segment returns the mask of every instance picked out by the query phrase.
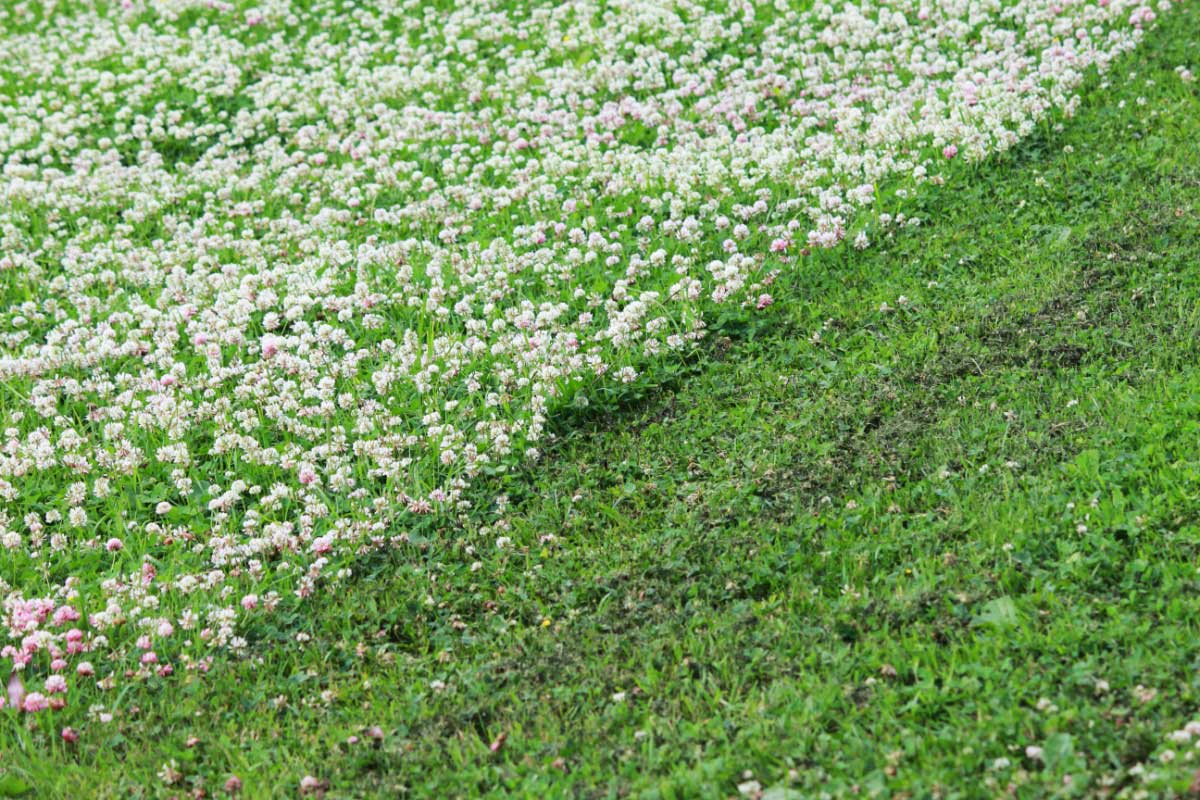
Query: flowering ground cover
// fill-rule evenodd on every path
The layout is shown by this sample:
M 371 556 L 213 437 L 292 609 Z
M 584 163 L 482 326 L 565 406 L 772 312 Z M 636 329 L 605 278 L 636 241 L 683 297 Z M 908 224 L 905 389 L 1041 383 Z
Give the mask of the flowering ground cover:
M 1187 723 L 1194 713 L 1195 440 L 1196 255 L 1194 17 L 1190 9 L 1113 2 L 801 7 L 371 4 L 77 3 L 3 8 L 3 353 L 5 666 L 21 667 L 0 717 L 0 794 L 34 787 L 48 797 L 241 791 L 246 796 L 640 792 L 682 796 L 863 790 L 999 794 L 1008 783 L 1067 794 L 1188 786 Z M 1110 72 L 1159 14 L 1166 28 Z

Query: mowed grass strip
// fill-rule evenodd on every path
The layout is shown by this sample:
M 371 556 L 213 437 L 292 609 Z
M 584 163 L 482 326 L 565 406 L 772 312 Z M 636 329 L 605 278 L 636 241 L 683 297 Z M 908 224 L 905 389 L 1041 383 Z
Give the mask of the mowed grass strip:
M 293 797 L 306 774 L 331 797 L 640 796 L 896 797 L 1099 796 L 1132 793 L 1148 779 L 1152 795 L 1187 792 L 1195 768 L 1183 756 L 1162 764 L 1167 735 L 1200 711 L 1200 368 L 1200 95 L 1175 69 L 1198 61 L 1196 11 L 1183 7 L 1092 90 L 1078 116 L 926 200 L 933 223 L 872 249 L 811 256 L 783 276 L 774 309 L 749 327 L 730 324 L 713 335 L 708 356 L 653 393 L 570 420 L 546 464 L 512 480 L 502 523 L 416 535 L 411 551 L 366 564 L 352 593 L 316 599 L 300 613 L 249 632 L 255 656 L 177 685 L 127 686 L 106 705 L 116 718 L 66 746 L 47 715 L 24 727 L 0 717 L 0 795 L 29 786 L 37 797 L 183 796 L 240 777 L 243 797 Z

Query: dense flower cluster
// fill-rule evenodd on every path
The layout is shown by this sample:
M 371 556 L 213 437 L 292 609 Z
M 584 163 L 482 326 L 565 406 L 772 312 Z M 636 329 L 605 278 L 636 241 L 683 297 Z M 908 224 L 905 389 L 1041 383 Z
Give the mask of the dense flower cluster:
M 1071 114 L 1079 81 L 1137 43 L 1142 28 L 1171 5 L 1130 0 L 907 0 L 794 4 L 684 0 L 581 0 L 517 4 L 261 0 L 15 0 L 0 7 L 0 545 L 3 657 L 16 667 L 7 700 L 29 712 L 62 705 L 76 680 L 111 687 L 121 680 L 210 668 L 214 648 L 243 648 L 238 621 L 316 592 L 325 578 L 348 575 L 360 553 L 403 541 L 418 515 L 462 513 L 472 480 L 538 457 L 549 414 L 695 345 L 715 304 L 766 309 L 773 279 L 793 259 L 849 239 L 860 249 L 895 226 L 918 224 L 901 211 L 907 193 L 1019 141 L 1055 111 Z

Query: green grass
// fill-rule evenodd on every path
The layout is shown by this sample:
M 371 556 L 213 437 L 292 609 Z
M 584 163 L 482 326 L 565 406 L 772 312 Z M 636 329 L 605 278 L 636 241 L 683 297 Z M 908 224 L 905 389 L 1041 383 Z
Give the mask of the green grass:
M 251 657 L 198 674 L 126 685 L 102 699 L 114 721 L 87 723 L 76 746 L 59 742 L 55 715 L 0 716 L 0 796 L 30 785 L 39 797 L 181 797 L 200 787 L 215 795 L 231 773 L 242 777 L 245 797 L 292 797 L 305 774 L 329 781 L 328 796 L 729 797 L 753 779 L 773 798 L 853 795 L 891 797 L 1099 796 L 1134 791 L 1142 780 L 1129 770 L 1162 750 L 1166 736 L 1200 711 L 1200 93 L 1173 72 L 1197 59 L 1195 10 L 1179 8 L 1088 97 L 1079 116 L 924 200 L 929 224 L 862 253 L 847 250 L 806 259 L 782 276 L 771 313 L 714 334 L 708 353 L 651 393 L 562 422 L 559 441 L 540 468 L 508 478 L 510 503 L 500 525 L 430 532 L 406 550 L 366 562 L 352 587 L 250 631 Z M 1186 792 L 1195 768 L 1179 757 L 1147 785 L 1152 796 Z M 183 779 L 169 787 L 157 775 L 172 760 Z M 1040 762 L 1024 755 L 1028 744 L 1045 748 Z

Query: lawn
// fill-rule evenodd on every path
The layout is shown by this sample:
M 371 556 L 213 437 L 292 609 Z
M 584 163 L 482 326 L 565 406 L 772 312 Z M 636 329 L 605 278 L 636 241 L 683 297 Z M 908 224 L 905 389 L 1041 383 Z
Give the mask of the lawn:
M 1084 82 L 1075 114 L 1049 116 L 1010 149 L 949 165 L 945 184 L 902 188 L 903 212 L 922 224 L 873 228 L 870 247 L 793 248 L 770 282 L 770 300 L 704 306 L 707 334 L 672 357 L 612 358 L 639 367 L 636 381 L 572 384 L 591 401 L 553 404 L 539 453 L 456 484 L 442 472 L 432 481 L 463 501 L 457 514 L 409 514 L 399 539 L 339 563 L 345 570 L 292 603 L 292 578 L 276 611 L 240 620 L 236 648 L 177 651 L 175 674 L 133 670 L 106 686 L 72 684 L 67 708 L 26 714 L 0 709 L 0 797 L 296 797 L 763 797 L 1168 797 L 1200 792 L 1200 729 L 1184 727 L 1200 714 L 1200 109 L 1200 13 L 1185 3 L 1161 14 L 1138 47 Z M 94 568 L 97 580 L 152 562 L 171 575 L 171 557 L 130 537 L 124 568 L 97 546 L 64 565 L 16 549 L 2 577 L 16 588 Z M 26 384 L 7 382 L 6 414 L 37 401 Z M 6 280 L 6 303 L 15 309 L 32 282 Z M 166 501 L 149 478 L 136 486 L 145 507 Z M 693 307 L 665 313 L 675 325 L 691 324 Z M 147 650 L 119 645 L 111 663 Z M 320 464 L 321 479 L 334 481 L 340 469 Z M 280 339 L 279 357 L 301 347 Z

